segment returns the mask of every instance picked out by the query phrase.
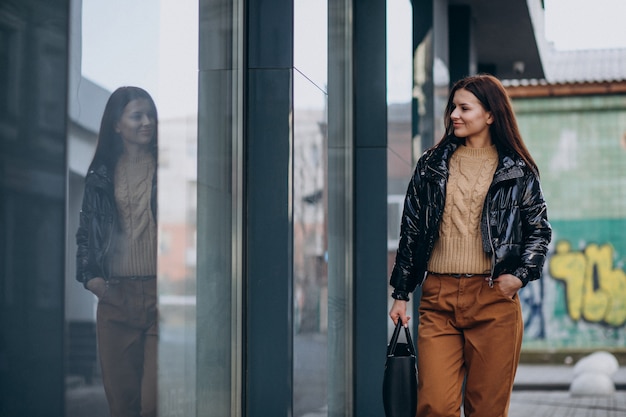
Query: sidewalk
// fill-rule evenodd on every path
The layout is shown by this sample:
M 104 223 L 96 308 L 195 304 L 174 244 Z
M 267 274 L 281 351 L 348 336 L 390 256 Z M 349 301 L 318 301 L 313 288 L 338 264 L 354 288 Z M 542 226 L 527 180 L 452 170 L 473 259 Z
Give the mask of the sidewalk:
M 509 417 L 621 417 L 626 416 L 626 367 L 621 367 L 613 377 L 616 387 L 616 392 L 610 396 L 573 397 L 569 393 L 569 386 L 573 378 L 573 367 L 557 365 L 527 365 L 521 364 L 518 368 L 509 411 Z M 70 417 L 99 416 L 105 417 L 107 408 L 101 386 L 83 386 L 68 390 L 68 409 L 66 415 Z M 323 406 L 315 412 L 304 413 L 298 417 L 325 417 L 329 414 Z
M 626 415 L 626 368 L 622 366 L 613 377 L 617 390 L 612 396 L 598 396 L 576 397 L 569 394 L 569 386 L 573 378 L 573 366 L 545 365 L 519 365 L 508 417 L 621 417 Z
M 515 380 L 514 390 L 541 390 L 556 391 L 554 390 L 568 391 L 571 382 L 574 376 L 573 372 L 574 366 L 556 365 L 539 365 L 519 364 Z M 613 377 L 617 390 L 626 390 L 626 367 L 620 367 Z
M 513 390 L 508 417 L 621 417 L 626 416 L 626 391 L 617 391 L 613 396 L 599 397 L 573 397 L 566 391 L 521 391 Z

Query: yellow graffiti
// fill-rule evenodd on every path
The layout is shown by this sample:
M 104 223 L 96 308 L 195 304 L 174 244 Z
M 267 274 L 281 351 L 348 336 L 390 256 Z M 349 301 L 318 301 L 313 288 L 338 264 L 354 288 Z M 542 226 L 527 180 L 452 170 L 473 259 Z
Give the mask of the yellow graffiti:
M 609 244 L 600 245 L 594 244 L 589 245 L 582 251 L 572 252 L 570 242 L 561 241 L 556 246 L 556 254 L 551 257 L 549 266 L 552 277 L 565 283 L 568 314 L 575 321 L 582 319 L 591 322 L 602 322 L 615 327 L 623 325 L 626 321 L 626 273 L 621 269 L 613 268 L 613 247 Z

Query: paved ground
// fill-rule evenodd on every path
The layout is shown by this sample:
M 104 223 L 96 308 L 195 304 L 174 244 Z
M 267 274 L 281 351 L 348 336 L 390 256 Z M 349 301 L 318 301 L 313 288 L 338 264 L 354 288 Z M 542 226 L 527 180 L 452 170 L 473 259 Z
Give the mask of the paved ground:
M 620 368 L 613 378 L 618 389 L 613 395 L 607 396 L 575 397 L 569 394 L 568 388 L 573 376 L 573 367 L 550 365 L 520 365 L 518 371 L 510 408 L 509 417 L 626 417 L 626 367 Z M 67 417 L 107 417 L 107 407 L 101 386 L 83 386 L 79 385 L 68 390 L 67 397 Z M 297 415 L 296 417 L 327 417 L 326 410 L 322 407 L 315 411 Z
M 568 389 L 573 377 L 573 367 L 569 366 L 549 365 L 520 365 L 516 378 L 508 417 L 626 417 L 626 368 L 622 367 L 613 377 L 615 384 L 618 389 L 613 395 L 578 397 L 570 395 Z
M 571 382 L 574 377 L 573 366 L 553 365 L 534 365 L 520 364 L 515 379 L 515 390 L 546 390 L 553 391 L 558 390 L 567 391 Z M 618 390 L 626 390 L 626 367 L 620 367 L 612 378 Z
M 514 391 L 511 400 L 509 417 L 626 417 L 626 391 L 617 391 L 614 395 L 603 397 L 573 397 L 566 391 Z

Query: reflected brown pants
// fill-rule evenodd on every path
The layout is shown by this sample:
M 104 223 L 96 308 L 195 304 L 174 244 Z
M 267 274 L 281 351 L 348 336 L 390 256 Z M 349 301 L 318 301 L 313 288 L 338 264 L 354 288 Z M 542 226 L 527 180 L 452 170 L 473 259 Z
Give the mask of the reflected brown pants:
M 99 299 L 97 313 L 97 324 L 98 344 L 104 388 L 112 417 L 157 417 L 157 345 L 158 333 L 156 293 L 156 279 L 146 279 L 113 278 L 108 281 L 108 291 Z
M 520 354 L 523 331 L 523 321 L 518 294 L 512 299 L 501 293 L 496 281 L 492 289 L 482 276 L 459 278 L 447 275 L 429 275 L 423 284 L 419 312 L 418 351 L 418 417 L 458 417 L 460 413 L 463 384 L 465 378 L 464 411 L 466 417 L 506 417 Z

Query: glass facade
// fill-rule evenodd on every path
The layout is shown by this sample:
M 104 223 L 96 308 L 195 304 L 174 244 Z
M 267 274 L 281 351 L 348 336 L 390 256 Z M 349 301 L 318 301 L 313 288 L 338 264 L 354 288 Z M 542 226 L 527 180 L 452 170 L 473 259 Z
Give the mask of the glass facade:
M 2 102 L 3 167 L 10 173 L 21 172 L 9 160 L 33 150 L 23 167 L 36 173 L 26 188 L 18 176 L 7 176 L 2 189 L 4 234 L 3 253 L 3 319 L 14 320 L 26 309 L 53 333 L 42 332 L 50 347 L 45 356 L 30 352 L 31 356 L 59 365 L 47 375 L 60 390 L 46 392 L 45 410 L 33 410 L 29 415 L 99 416 L 108 414 L 96 341 L 96 298 L 75 280 L 75 240 L 86 172 L 94 153 L 105 103 L 116 87 L 132 85 L 146 89 L 155 99 L 159 116 L 158 183 L 158 283 L 159 339 L 158 407 L 160 416 L 223 415 L 309 415 L 348 416 L 382 412 L 379 395 L 386 338 L 387 279 L 386 260 L 386 193 L 385 4 L 378 2 L 277 0 L 273 2 L 206 0 L 182 3 L 166 0 L 154 4 L 70 1 L 49 4 L 53 18 L 40 19 L 44 29 L 23 21 L 28 11 L 11 2 L 2 4 L 2 53 L 11 64 L 1 75 L 6 94 Z M 26 55 L 46 64 L 36 76 L 44 87 L 33 101 L 11 82 L 24 76 L 18 58 L 30 32 L 39 34 L 38 48 Z M 42 262 L 26 266 L 24 258 L 9 255 L 29 252 L 16 227 L 33 215 L 39 219 L 31 228 L 44 233 L 45 241 L 66 242 L 52 251 L 37 247 Z M 37 290 L 33 298 L 12 278 L 19 271 L 31 271 Z M 35 125 L 17 120 L 32 103 L 38 110 Z M 18 144 L 22 128 L 36 133 L 32 140 Z M 44 82 L 68 73 L 68 84 Z M 57 275 L 44 276 L 38 269 L 45 265 Z M 18 334 L 16 326 L 5 326 L 9 336 Z M 26 345 L 30 332 L 12 346 Z M 45 216 L 36 208 L 46 206 Z
M 311 1 L 299 0 L 294 2 L 294 55 L 293 90 L 293 281 L 293 416 L 298 417 L 325 410 L 327 406 L 328 356 L 328 275 L 327 198 L 328 194 L 327 159 L 327 28 L 326 0 Z
M 380 394 L 388 327 L 388 276 L 397 237 L 401 200 L 417 154 L 437 136 L 434 120 L 447 87 L 446 8 L 436 1 L 384 2 L 373 0 L 247 0 L 149 1 L 11 0 L 0 2 L 0 55 L 8 65 L 0 69 L 0 134 L 2 139 L 1 242 L 0 321 L 0 379 L 2 387 L 20 387 L 6 394 L 13 402 L 0 402 L 0 415 L 100 416 L 107 413 L 95 337 L 96 298 L 75 281 L 75 238 L 85 177 L 95 146 L 105 103 L 113 90 L 126 84 L 144 88 L 154 97 L 159 114 L 158 197 L 159 416 L 377 416 L 383 413 Z M 400 37 L 387 44 L 387 25 Z M 390 89 L 400 88 L 399 96 L 387 95 Z
M 354 134 L 353 104 L 351 99 L 354 91 L 352 74 L 353 68 L 352 48 L 353 44 L 353 0 L 328 2 L 328 91 L 333 93 L 328 95 L 327 132 L 328 194 L 327 192 L 328 233 L 328 345 L 328 416 L 354 416 L 354 406 L 352 400 L 354 393 L 352 378 L 354 367 L 353 363 L 354 327 L 352 314 L 354 303 L 354 252 L 353 231 L 354 189 L 353 185 L 354 153 L 352 141 Z
M 74 279 L 75 236 L 86 170 L 95 148 L 99 122 L 107 98 L 117 87 L 131 85 L 143 88 L 150 93 L 156 102 L 159 118 L 158 180 L 158 228 L 159 388 L 158 407 L 161 416 L 194 415 L 202 405 L 197 394 L 205 382 L 195 370 L 209 362 L 230 363 L 230 340 L 223 338 L 211 340 L 226 340 L 225 345 L 211 350 L 212 355 L 201 355 L 204 339 L 197 336 L 202 326 L 214 327 L 197 303 L 198 291 L 206 290 L 198 276 L 206 273 L 206 258 L 197 256 L 199 250 L 206 250 L 206 235 L 197 235 L 198 223 L 204 220 L 198 209 L 198 196 L 205 196 L 202 182 L 198 181 L 198 160 L 204 148 L 199 146 L 199 133 L 207 138 L 203 123 L 199 123 L 199 98 L 198 55 L 199 23 L 199 3 L 192 2 L 161 1 L 151 7 L 138 3 L 127 4 L 123 1 L 103 2 L 71 1 L 69 116 L 68 154 L 69 178 L 67 210 L 67 256 L 65 290 L 66 341 L 69 345 L 66 373 L 66 416 L 108 415 L 95 339 L 96 298 Z M 231 402 L 228 391 L 225 409 L 230 410 Z M 224 377 L 222 372 L 212 372 L 212 376 Z M 230 261 L 226 272 L 230 278 Z M 222 361 L 225 350 L 228 361 Z M 230 381 L 230 369 L 225 373 Z
M 63 290 L 65 253 L 64 245 L 66 224 L 65 195 L 67 190 L 66 161 L 67 154 L 65 109 L 67 105 L 68 41 L 68 3 L 63 0 L 44 2 L 26 1 L 0 1 L 0 383 L 1 389 L 0 416 L 23 415 L 33 416 L 60 415 L 63 409 L 63 356 L 65 351 Z
M 190 344 L 194 344 L 198 362 L 194 373 L 196 388 L 185 395 L 194 396 L 196 406 L 195 415 L 242 415 L 243 405 L 241 401 L 242 383 L 243 322 L 242 307 L 243 243 L 241 239 L 244 201 L 243 184 L 243 19 L 243 1 L 200 0 L 199 5 L 200 14 L 199 37 L 199 76 L 198 145 L 197 163 L 198 167 L 197 261 L 198 266 L 196 295 L 197 307 L 195 337 Z

